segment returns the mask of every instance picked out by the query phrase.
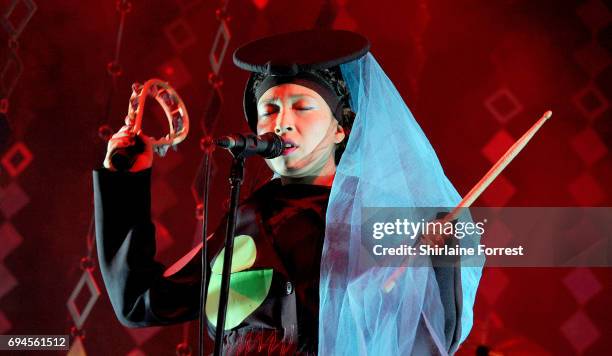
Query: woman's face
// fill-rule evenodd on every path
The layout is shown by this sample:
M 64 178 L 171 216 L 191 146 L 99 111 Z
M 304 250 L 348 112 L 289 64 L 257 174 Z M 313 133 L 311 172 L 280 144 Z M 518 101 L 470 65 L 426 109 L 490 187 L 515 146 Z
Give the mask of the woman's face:
M 273 159 L 267 159 L 266 162 L 271 169 L 282 176 L 295 177 L 318 176 L 327 167 L 332 164 L 335 169 L 334 156 L 335 144 L 341 142 L 345 136 L 344 131 L 332 114 L 330 109 L 324 99 L 314 90 L 295 84 L 282 84 L 268 89 L 260 98 L 258 102 L 258 114 L 257 135 L 273 132 L 282 137 L 285 142 L 290 143 L 295 147 L 283 150 L 283 155 Z

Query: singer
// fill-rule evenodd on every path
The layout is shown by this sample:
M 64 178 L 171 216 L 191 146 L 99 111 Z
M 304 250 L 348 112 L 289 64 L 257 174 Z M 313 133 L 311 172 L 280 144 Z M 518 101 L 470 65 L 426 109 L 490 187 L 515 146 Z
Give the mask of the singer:
M 312 30 L 272 36 L 246 44 L 234 53 L 234 64 L 251 73 L 244 92 L 244 110 L 250 129 L 258 135 L 274 132 L 287 144 L 278 157 L 265 159 L 275 177 L 240 205 L 237 221 L 224 349 L 226 355 L 407 355 L 452 354 L 469 333 L 472 322 L 472 309 L 481 271 L 477 267 L 414 268 L 401 275 L 390 294 L 380 289 L 394 268 L 367 265 L 360 234 L 360 208 L 370 206 L 408 207 L 453 206 L 461 199 L 443 171 L 433 149 L 394 86 L 369 51 L 369 42 L 362 36 L 348 31 Z M 104 168 L 94 171 L 97 246 L 102 275 L 118 320 L 129 327 L 165 325 L 198 318 L 201 265 L 197 247 L 168 269 L 155 260 L 155 232 L 150 216 L 150 176 L 153 156 L 149 137 L 139 135 L 146 147 L 129 172 L 116 172 L 109 159 L 114 150 L 135 144 L 127 123 L 109 142 Z M 223 221 L 210 240 L 206 266 L 210 276 L 206 304 L 209 332 L 214 333 L 219 296 L 225 225 Z

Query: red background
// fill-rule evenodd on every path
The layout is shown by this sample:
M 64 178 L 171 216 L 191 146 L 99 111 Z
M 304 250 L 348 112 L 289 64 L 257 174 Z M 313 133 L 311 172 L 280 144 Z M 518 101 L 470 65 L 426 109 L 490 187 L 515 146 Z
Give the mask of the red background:
M 91 169 L 100 167 L 106 146 L 98 131 L 107 124 L 115 132 L 125 117 L 131 83 L 161 76 L 179 89 L 192 117 L 192 133 L 177 151 L 155 161 L 153 190 L 160 260 L 169 264 L 185 253 L 197 236 L 196 203 L 191 189 L 201 156 L 199 142 L 205 126 L 212 136 L 248 130 L 241 111 L 242 90 L 248 75 L 232 66 L 231 53 L 240 44 L 267 34 L 316 27 L 329 27 L 355 30 L 369 37 L 374 55 L 396 85 L 435 148 L 447 174 L 460 193 L 465 194 L 501 154 L 548 109 L 553 111 L 553 118 L 475 204 L 483 206 L 610 206 L 612 201 L 612 127 L 609 100 L 612 96 L 612 2 L 600 0 L 569 1 L 487 0 L 443 1 L 439 0 L 379 1 L 347 0 L 232 0 L 225 14 L 214 15 L 221 3 L 195 0 L 150 1 L 134 0 L 126 19 L 119 62 L 124 70 L 114 85 L 105 67 L 113 59 L 119 17 L 114 1 L 38 1 L 38 9 L 18 39 L 23 71 L 11 96 L 8 120 L 12 130 L 9 143 L 2 145 L 0 180 L 0 334 L 69 334 L 74 322 L 65 305 L 83 273 L 79 260 L 88 255 L 92 209 Z M 459 354 L 474 354 L 477 344 L 508 354 L 520 354 L 522 349 L 543 354 L 606 354 L 610 346 L 611 295 L 610 270 L 603 268 L 561 269 L 486 268 L 476 300 L 474 329 Z M 98 271 L 92 272 L 101 294 L 80 330 L 87 354 L 171 354 L 184 338 L 196 350 L 196 323 L 169 327 L 127 330 L 115 320 Z M 211 225 L 215 225 L 226 206 L 228 154 L 215 152 L 211 200 Z M 221 60 L 218 91 L 209 84 L 211 48 L 222 18 L 226 20 L 230 33 L 226 55 Z M 249 162 L 244 191 L 246 195 L 271 175 L 259 161 Z M 153 134 L 156 121 L 163 123 L 161 111 L 151 106 L 146 123 Z M 81 311 L 90 295 L 85 287 L 74 302 Z M 12 18 L 16 22 L 25 10 L 18 7 Z M 1 1 L 3 12 L 12 1 Z

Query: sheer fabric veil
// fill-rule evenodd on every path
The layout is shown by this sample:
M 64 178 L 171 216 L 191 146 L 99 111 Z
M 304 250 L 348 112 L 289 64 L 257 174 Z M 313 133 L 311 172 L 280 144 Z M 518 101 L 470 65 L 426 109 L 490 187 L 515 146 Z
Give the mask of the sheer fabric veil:
M 444 331 L 444 313 L 434 272 L 427 259 L 413 259 L 390 293 L 383 292 L 382 285 L 396 269 L 395 267 L 374 267 L 361 237 L 361 207 L 454 207 L 460 200 L 460 196 L 445 175 L 434 150 L 395 87 L 371 54 L 340 66 L 351 95 L 351 106 L 357 115 L 350 134 L 347 146 L 337 170 L 331 192 L 326 219 L 326 234 L 321 263 L 319 325 L 319 355 L 382 355 L 447 354 Z M 462 341 L 466 338 L 472 326 L 472 312 L 476 291 L 482 271 L 481 267 L 461 267 L 462 306 L 460 323 Z

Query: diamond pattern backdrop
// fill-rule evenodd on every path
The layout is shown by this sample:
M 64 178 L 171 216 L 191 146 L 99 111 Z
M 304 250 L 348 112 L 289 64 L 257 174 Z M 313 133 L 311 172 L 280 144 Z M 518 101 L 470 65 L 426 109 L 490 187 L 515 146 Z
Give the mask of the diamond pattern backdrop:
M 612 95 L 612 3 L 606 0 L 558 1 L 459 1 L 423 0 L 397 1 L 334 0 L 296 1 L 268 0 L 230 1 L 224 10 L 221 3 L 197 0 L 134 1 L 125 24 L 121 54 L 122 75 L 111 82 L 106 69 L 115 48 L 117 20 L 115 1 L 91 2 L 69 0 L 61 5 L 43 1 L 32 18 L 32 1 L 2 2 L 4 38 L 19 35 L 19 52 L 9 47 L 1 69 L 0 88 L 4 94 L 16 82 L 10 98 L 9 121 L 12 131 L 11 142 L 0 155 L 0 334 L 68 333 L 75 323 L 84 330 L 73 342 L 72 355 L 152 355 L 173 353 L 185 335 L 182 327 L 126 329 L 115 319 L 98 271 L 78 267 L 87 247 L 86 238 L 92 210 L 91 169 L 101 166 L 106 142 L 97 135 L 103 121 L 113 132 L 122 125 L 131 83 L 157 76 L 169 81 L 183 95 L 194 123 L 189 139 L 163 159 L 156 159 L 153 184 L 153 214 L 158 234 L 158 259 L 168 265 L 188 250 L 198 232 L 196 214 L 201 178 L 195 175 L 201 158 L 200 139 L 204 134 L 217 135 L 248 130 L 242 115 L 241 97 L 246 75 L 231 65 L 231 54 L 238 44 L 268 34 L 317 26 L 356 30 L 371 38 L 373 52 L 411 108 L 435 148 L 448 176 L 461 193 L 466 193 L 495 160 L 548 108 L 554 111 L 553 119 L 476 203 L 487 206 L 609 206 L 612 201 L 612 132 L 610 102 Z M 611 309 L 607 305 L 612 293 L 608 269 L 489 269 L 485 270 L 476 303 L 474 330 L 458 354 L 470 355 L 484 348 L 503 353 L 574 354 L 609 354 Z M 222 215 L 227 193 L 228 162 L 223 153 L 214 153 L 210 221 L 213 228 Z M 248 163 L 244 195 L 271 176 L 260 160 Z M 152 109 L 146 122 L 152 130 L 163 127 L 163 114 Z M 195 349 L 195 323 L 187 330 L 188 342 Z

